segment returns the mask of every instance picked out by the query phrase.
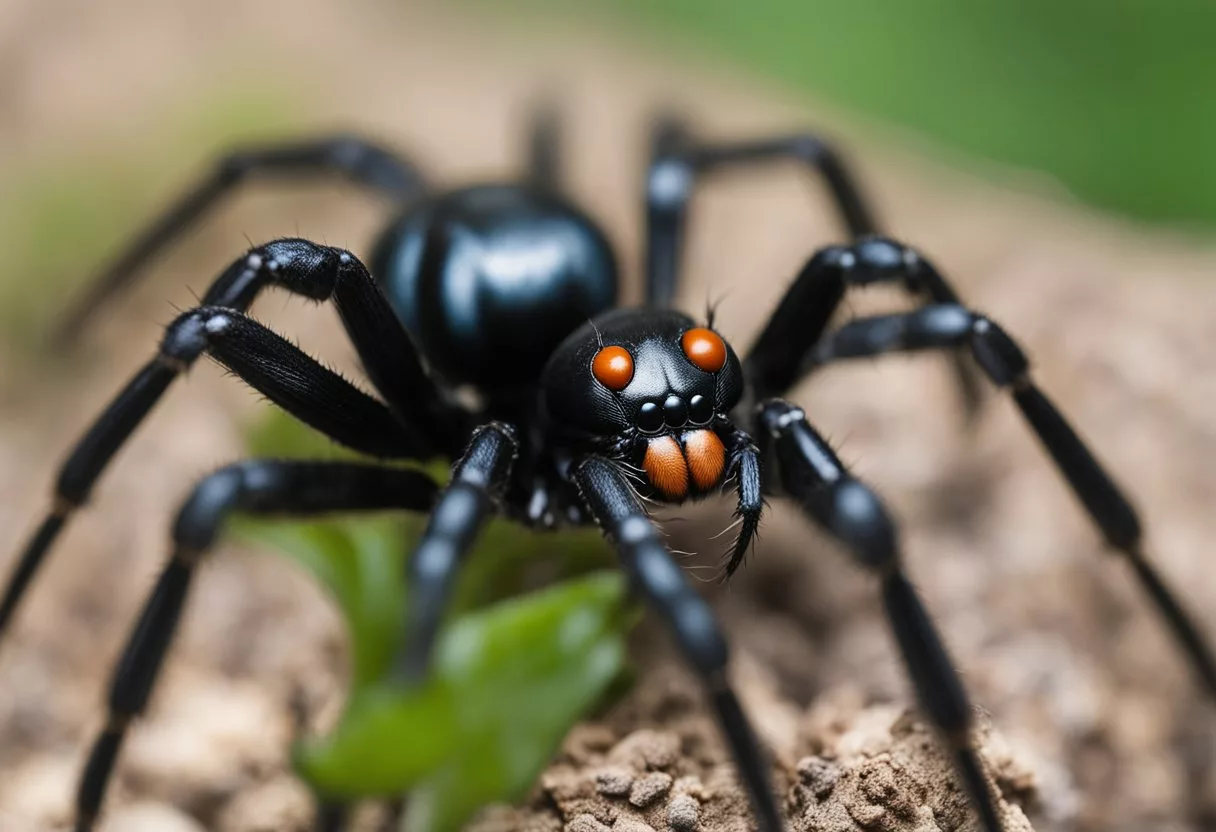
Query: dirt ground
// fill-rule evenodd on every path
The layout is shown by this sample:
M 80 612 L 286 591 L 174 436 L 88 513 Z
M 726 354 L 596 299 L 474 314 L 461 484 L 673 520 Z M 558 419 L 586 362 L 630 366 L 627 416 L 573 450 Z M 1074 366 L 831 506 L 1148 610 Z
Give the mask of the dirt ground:
M 85 140 L 117 158 L 138 159 L 160 114 L 228 77 L 271 78 L 306 94 L 305 127 L 357 126 L 407 149 L 438 178 L 456 182 L 506 172 L 518 161 L 520 107 L 539 89 L 559 86 L 569 105 L 571 187 L 608 226 L 628 265 L 638 262 L 640 169 L 646 118 L 656 102 L 679 102 L 715 136 L 815 125 L 843 138 L 892 232 L 917 245 L 954 279 L 968 300 L 1016 333 L 1036 361 L 1037 375 L 1144 511 L 1152 556 L 1216 639 L 1216 575 L 1204 557 L 1216 536 L 1216 369 L 1216 252 L 1194 240 L 1088 215 L 1031 176 L 988 169 L 987 182 L 922 159 L 914 137 L 874 130 L 705 62 L 667 63 L 589 31 L 557 48 L 537 33 L 503 32 L 424 9 L 300 0 L 287 15 L 271 4 L 29 1 L 0 5 L 0 177 L 53 160 Z M 985 724 L 985 759 L 1007 799 L 1009 829 L 1048 830 L 1184 830 L 1216 827 L 1216 721 L 1125 567 L 1105 550 L 1006 399 L 991 394 L 976 426 L 963 425 L 942 361 L 923 356 L 832 368 L 797 390 L 796 399 L 901 518 L 908 565 L 947 639 Z M 788 509 L 775 504 L 752 562 L 728 589 L 705 583 L 732 636 L 743 701 L 772 752 L 794 830 L 963 830 L 971 827 L 931 736 L 916 718 L 870 581 Z M 107 671 L 164 556 L 166 522 L 196 477 L 240 453 L 242 431 L 263 406 L 212 367 L 198 366 L 126 448 L 59 546 L 0 654 L 0 831 L 62 829 L 83 751 L 98 725 Z M 331 712 L 341 697 L 341 625 L 316 588 L 282 561 L 228 546 L 207 565 L 151 711 L 133 732 L 114 782 L 105 830 L 305 830 L 311 805 L 287 772 L 290 695 L 299 688 Z M 164 261 L 138 292 L 107 314 L 75 361 L 33 366 L 27 356 L 0 354 L 0 568 L 43 511 L 56 460 L 150 349 L 160 326 L 251 240 L 296 233 L 362 250 L 385 206 L 317 187 L 244 198 Z M 525 806 L 488 810 L 476 830 L 716 832 L 747 828 L 740 794 L 694 688 L 664 649 L 645 648 L 640 687 L 600 722 L 577 727 Z M 745 346 L 811 249 L 837 238 L 821 197 L 791 168 L 724 179 L 698 202 L 683 302 L 692 311 L 719 297 L 718 328 Z M 329 313 L 273 297 L 258 303 L 258 315 L 340 366 L 352 361 Z M 677 549 L 713 551 L 730 506 L 717 501 L 664 514 Z M 898 306 L 899 298 L 877 290 L 850 302 L 853 314 Z M 185 163 L 180 178 L 162 183 L 165 199 L 194 172 Z M 632 266 L 627 297 L 639 297 Z

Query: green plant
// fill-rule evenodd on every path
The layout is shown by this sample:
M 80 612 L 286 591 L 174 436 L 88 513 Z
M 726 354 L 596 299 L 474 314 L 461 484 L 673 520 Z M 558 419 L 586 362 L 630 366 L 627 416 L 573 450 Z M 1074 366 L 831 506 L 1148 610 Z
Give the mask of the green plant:
M 351 654 L 351 691 L 344 715 L 332 734 L 303 742 L 296 751 L 297 772 L 319 793 L 339 799 L 410 793 L 406 820 L 410 829 L 440 832 L 456 829 L 473 811 L 489 802 L 518 799 L 526 792 L 569 728 L 606 699 L 626 670 L 625 637 L 632 621 L 620 573 L 597 570 L 610 556 L 597 532 L 539 536 L 504 521 L 490 524 L 462 577 L 450 620 L 438 642 L 433 675 L 421 686 L 407 689 L 388 680 L 391 660 L 402 638 L 405 615 L 404 558 L 426 519 L 382 516 L 305 523 L 240 519 L 235 525 L 239 536 L 278 549 L 311 573 L 332 596 L 349 627 Z M 257 455 L 330 457 L 344 453 L 276 411 L 253 431 L 250 444 Z M 517 594 L 533 580 L 538 563 L 562 581 L 545 589 Z

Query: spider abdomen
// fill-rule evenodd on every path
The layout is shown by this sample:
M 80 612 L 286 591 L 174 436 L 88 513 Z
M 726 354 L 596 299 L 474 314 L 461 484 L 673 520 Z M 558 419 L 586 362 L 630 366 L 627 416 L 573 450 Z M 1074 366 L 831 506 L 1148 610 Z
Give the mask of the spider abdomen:
M 586 214 L 562 197 L 526 185 L 477 185 L 449 192 L 414 205 L 379 238 L 372 260 L 373 272 L 430 366 L 448 381 L 494 392 L 535 383 L 552 351 L 579 325 L 616 304 L 618 268 L 606 236 Z

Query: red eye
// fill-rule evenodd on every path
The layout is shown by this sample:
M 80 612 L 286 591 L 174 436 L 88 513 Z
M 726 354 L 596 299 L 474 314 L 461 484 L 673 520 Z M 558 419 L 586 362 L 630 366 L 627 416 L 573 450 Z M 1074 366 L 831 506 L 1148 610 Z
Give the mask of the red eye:
M 724 341 L 714 332 L 705 328 L 695 328 L 685 332 L 682 338 L 682 348 L 687 358 L 697 367 L 707 372 L 714 373 L 722 369 L 727 359 L 727 350 Z
M 623 390 L 630 382 L 634 373 L 633 359 L 627 350 L 619 346 L 608 346 L 600 349 L 596 354 L 593 360 L 592 369 L 594 377 L 606 387 L 614 391 Z

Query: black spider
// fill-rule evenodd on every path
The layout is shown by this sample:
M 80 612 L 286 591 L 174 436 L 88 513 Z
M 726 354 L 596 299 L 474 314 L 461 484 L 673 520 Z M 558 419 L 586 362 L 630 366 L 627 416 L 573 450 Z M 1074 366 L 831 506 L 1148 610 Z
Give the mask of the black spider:
M 633 584 L 673 633 L 682 655 L 700 676 L 764 832 L 783 827 L 764 755 L 727 679 L 727 646 L 707 604 L 691 589 L 653 526 L 643 500 L 681 502 L 732 488 L 740 526 L 725 573 L 737 570 L 754 537 L 766 494 L 787 496 L 878 578 L 885 610 L 922 708 L 947 742 L 986 832 L 1002 828 L 970 737 L 971 706 L 933 625 L 903 570 L 896 528 L 876 495 L 849 472 L 795 404 L 776 398 L 818 366 L 840 359 L 938 347 L 955 351 L 960 380 L 974 402 L 977 367 L 1012 397 L 1108 542 L 1128 558 L 1209 689 L 1216 692 L 1213 653 L 1140 552 L 1140 526 L 1132 508 L 1052 404 L 1029 379 L 1027 358 L 995 322 L 964 307 L 942 275 L 915 250 L 877 235 L 877 224 L 836 153 L 810 134 L 723 146 L 697 142 L 675 118 L 656 123 L 647 178 L 646 308 L 616 310 L 617 270 L 612 248 L 595 223 L 560 191 L 556 120 L 546 111 L 532 124 L 528 181 L 431 191 L 413 164 L 367 141 L 346 137 L 233 153 L 120 256 L 64 324 L 69 337 L 103 301 L 234 187 L 252 178 L 333 173 L 393 196 L 406 206 L 377 242 L 370 272 L 352 253 L 296 238 L 256 246 L 224 270 L 195 307 L 170 324 L 159 350 L 90 428 L 60 470 L 53 507 L 22 554 L 0 605 L 1 632 L 49 547 L 111 458 L 176 378 L 205 353 L 299 419 L 348 447 L 379 459 L 454 459 L 451 484 L 443 490 L 421 472 L 369 463 L 244 461 L 223 468 L 199 483 L 176 517 L 172 556 L 145 606 L 112 678 L 107 724 L 94 745 L 78 789 L 76 829 L 91 830 L 127 727 L 149 700 L 195 570 L 230 511 L 297 514 L 390 509 L 430 512 L 430 524 L 409 562 L 410 633 L 394 668 L 404 683 L 424 675 L 454 573 L 488 515 L 496 510 L 537 529 L 596 522 L 614 543 Z M 687 212 L 696 181 L 722 168 L 793 159 L 824 178 L 854 242 L 821 249 L 807 262 L 742 361 L 712 326 L 666 308 L 676 289 Z M 259 292 L 272 286 L 334 304 L 380 399 L 368 396 L 244 314 Z M 855 320 L 830 333 L 827 328 L 848 287 L 876 282 L 898 283 L 924 304 L 913 312 Z M 475 391 L 478 405 L 454 394 L 458 387 Z

